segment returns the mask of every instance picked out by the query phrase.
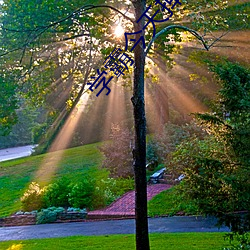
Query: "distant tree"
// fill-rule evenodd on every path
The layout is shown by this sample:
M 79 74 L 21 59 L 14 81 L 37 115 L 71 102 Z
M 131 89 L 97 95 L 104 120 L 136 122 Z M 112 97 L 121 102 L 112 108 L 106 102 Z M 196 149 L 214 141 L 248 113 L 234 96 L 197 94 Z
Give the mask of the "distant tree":
M 125 128 L 125 129 L 114 123 L 111 128 L 111 133 L 110 137 L 111 141 L 100 147 L 100 151 L 104 154 L 104 159 L 101 167 L 108 169 L 110 173 L 110 177 L 117 178 L 124 178 L 133 177 L 134 174 L 133 169 L 133 158 L 131 149 L 132 143 L 132 136 L 129 130 Z

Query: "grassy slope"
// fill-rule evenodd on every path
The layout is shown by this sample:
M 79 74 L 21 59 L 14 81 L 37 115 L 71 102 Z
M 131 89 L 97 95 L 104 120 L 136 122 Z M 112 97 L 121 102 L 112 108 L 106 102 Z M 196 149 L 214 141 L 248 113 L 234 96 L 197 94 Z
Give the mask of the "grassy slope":
M 51 250 L 55 249 L 56 250 L 68 249 L 73 250 L 84 249 L 88 250 L 93 249 L 99 249 L 103 250 L 118 249 L 122 250 L 135 249 L 135 244 L 134 235 L 114 235 L 110 236 L 82 236 L 52 239 L 32 240 L 15 241 L 3 242 L 0 243 L 0 249 L 11 250 L 9 249 L 22 250 L 45 250 L 49 249 Z M 228 246 L 227 242 L 223 240 L 223 233 L 182 233 L 180 234 L 173 233 L 169 234 L 150 234 L 150 244 L 152 250 L 166 250 L 164 249 L 173 250 L 221 250 L 223 247 Z
M 41 165 L 43 160 L 48 155 L 44 154 L 45 155 L 33 156 L 16 160 L 9 161 L 1 163 L 0 170 L 0 217 L 4 217 L 21 209 L 20 198 L 31 181 L 37 181 L 34 176 Z M 99 144 L 91 144 L 80 147 L 65 150 L 63 157 L 58 166 L 57 171 L 53 177 L 54 179 L 63 176 L 71 180 L 76 181 L 80 180 L 85 175 L 98 175 L 98 178 L 104 178 L 108 172 L 97 170 L 97 168 L 101 161 L 102 157 L 97 147 Z M 187 212 L 189 212 L 185 204 L 179 204 L 176 200 L 176 196 L 172 189 L 161 193 L 152 199 L 149 203 L 149 216 L 157 216 L 169 214 L 172 215 L 181 210 Z M 49 154 L 53 157 L 57 155 L 57 152 Z
M 153 199 L 149 201 L 148 206 L 148 213 L 150 217 L 156 217 L 164 215 L 170 215 L 170 216 L 174 215 L 179 212 L 183 212 L 187 215 L 195 215 L 199 214 L 198 210 L 193 204 L 189 203 L 184 199 L 177 194 L 174 187 L 172 187 L 172 188 L 162 192 L 154 197 L 153 198 Z
M 20 209 L 21 204 L 20 202 L 20 198 L 31 181 L 37 181 L 34 177 L 42 162 L 46 155 L 33 156 L 26 158 L 4 162 L 0 163 L 0 217 L 8 215 Z M 64 151 L 62 159 L 59 163 L 56 173 L 51 178 L 57 178 L 63 176 L 76 181 L 81 179 L 86 173 L 94 175 L 97 173 L 97 168 L 101 161 L 102 157 L 97 147 L 97 146 L 101 144 L 92 144 L 70 149 Z M 102 172 L 98 171 L 98 175 L 102 174 L 104 175 L 107 173 L 104 171 Z M 56 156 L 56 152 L 54 153 L 50 153 L 52 156 Z
M 0 218 L 11 214 L 21 209 L 21 205 L 20 198 L 31 181 L 37 181 L 34 176 L 41 165 L 44 159 L 49 154 L 34 156 L 0 163 Z M 98 176 L 98 178 L 105 178 L 108 172 L 97 170 L 102 158 L 97 146 L 101 144 L 91 144 L 80 147 L 65 150 L 62 160 L 60 161 L 56 173 L 51 177 L 55 179 L 63 176 L 69 179 L 75 181 L 81 180 L 84 175 L 91 175 Z M 179 206 L 176 202 L 176 196 L 171 191 L 164 192 L 154 198 L 149 204 L 149 216 L 156 216 L 168 214 L 173 214 L 176 212 L 180 211 Z M 50 157 L 56 156 L 57 152 L 53 153 L 50 153 Z

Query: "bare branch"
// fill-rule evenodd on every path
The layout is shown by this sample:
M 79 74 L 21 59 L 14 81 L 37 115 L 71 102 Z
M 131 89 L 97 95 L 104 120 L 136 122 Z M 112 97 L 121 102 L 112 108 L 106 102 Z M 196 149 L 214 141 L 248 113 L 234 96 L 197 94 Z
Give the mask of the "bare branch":
M 49 28 L 57 25 L 60 24 L 69 19 L 86 11 L 87 11 L 98 8 L 107 8 L 112 9 L 112 10 L 117 12 L 121 15 L 126 19 L 133 23 L 134 23 L 134 20 L 130 18 L 125 14 L 123 13 L 119 10 L 112 6 L 108 5 L 84 5 L 66 17 L 59 20 L 55 22 L 53 22 L 49 25 L 45 26 L 40 26 L 40 28 Z
M 135 22 L 135 21 L 127 16 L 126 13 L 123 13 L 119 10 L 112 6 L 108 5 L 95 5 L 97 6 L 92 5 L 92 7 L 90 7 L 87 9 L 85 9 L 86 11 L 91 9 L 98 8 L 108 8 L 113 10 L 117 12 L 123 16 L 124 18 L 133 23 Z
M 46 28 L 42 28 L 44 29 L 42 30 L 31 39 L 29 40 L 30 39 L 26 39 L 27 42 L 26 42 L 21 46 L 17 48 L 7 51 L 1 54 L 0 53 L 0 57 L 3 56 L 4 56 L 13 52 L 20 50 L 26 50 L 28 46 L 38 38 L 48 29 L 50 28 L 48 27 L 44 27 Z
M 218 41 L 223 37 L 229 33 L 231 31 L 228 31 L 224 33 L 220 36 L 216 38 L 215 39 L 209 46 L 209 49 L 211 47 Z
M 146 56 L 150 49 L 152 45 L 158 37 L 165 33 L 166 32 L 172 29 L 180 29 L 186 31 L 187 31 L 190 33 L 199 40 L 207 51 L 219 40 L 229 32 L 224 33 L 211 44 L 209 46 L 207 43 L 203 36 L 202 36 L 196 31 L 192 29 L 185 26 L 179 25 L 171 25 L 167 27 L 166 27 L 156 34 L 154 38 L 152 39 L 151 40 L 145 51 L 145 56 Z
M 90 37 L 91 36 L 90 33 L 86 33 L 82 32 L 82 33 L 68 37 L 65 37 L 59 40 L 58 40 L 51 41 L 56 43 L 57 42 L 61 43 L 59 42 L 64 42 L 70 40 L 82 37 Z
M 5 52 L 4 51 L 1 55 L 0 53 L 0 57 L 4 56 L 10 53 L 15 52 L 19 50 L 20 50 L 24 49 L 22 48 L 26 46 L 21 46 L 23 47 L 19 47 Z

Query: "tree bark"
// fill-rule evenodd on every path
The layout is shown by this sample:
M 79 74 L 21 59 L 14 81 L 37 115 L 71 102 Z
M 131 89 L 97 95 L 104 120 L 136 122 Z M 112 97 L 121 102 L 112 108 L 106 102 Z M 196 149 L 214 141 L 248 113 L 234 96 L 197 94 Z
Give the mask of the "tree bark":
M 136 250 L 149 250 L 148 222 L 147 213 L 147 192 L 146 169 L 146 121 L 145 112 L 144 89 L 144 78 L 145 58 L 145 54 L 143 46 L 141 42 L 134 48 L 134 57 L 135 61 L 134 68 L 134 84 L 132 101 L 134 110 L 135 143 L 135 146 L 133 150 L 134 165 L 135 183 L 135 205 L 136 227 Z M 133 2 L 135 10 L 135 19 L 138 20 L 145 11 L 146 1 L 144 0 L 138 0 Z M 144 25 L 144 17 L 139 23 L 135 23 L 135 32 L 142 30 Z M 135 35 L 136 41 L 140 39 L 141 33 Z

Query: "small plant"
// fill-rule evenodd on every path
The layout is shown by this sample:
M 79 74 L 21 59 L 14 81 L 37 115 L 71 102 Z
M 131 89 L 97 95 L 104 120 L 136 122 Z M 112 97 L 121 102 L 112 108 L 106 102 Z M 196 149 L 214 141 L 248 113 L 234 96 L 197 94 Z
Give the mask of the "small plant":
M 54 211 L 52 211 L 47 209 L 43 209 L 42 211 L 38 213 L 37 218 L 37 222 L 35 223 L 39 224 L 43 224 L 55 222 L 57 218 L 57 213 Z
M 223 250 L 250 250 L 250 241 L 247 233 L 240 234 L 238 233 L 227 233 L 224 238 L 229 240 L 231 246 L 229 247 L 223 248 Z M 234 239 L 235 240 L 238 242 L 235 244 L 233 244 Z
M 67 212 L 80 212 L 81 209 L 79 208 L 68 207 L 67 210 Z
M 112 178 L 107 178 L 96 181 L 96 184 L 93 196 L 93 204 L 95 209 L 103 207 L 110 204 L 111 203 L 116 199 L 115 195 L 111 191 L 116 184 L 116 180 Z
M 38 210 L 42 208 L 43 204 L 43 199 L 44 189 L 40 187 L 38 183 L 34 182 L 32 182 L 29 186 L 28 190 L 27 190 L 21 198 L 22 206 L 23 210 L 26 211 Z
M 117 198 L 127 192 L 131 190 L 134 190 L 134 179 L 132 178 L 118 178 L 120 179 L 116 179 L 116 183 L 117 184 L 113 185 L 113 189 L 112 190 L 114 194 Z
M 42 209 L 37 215 L 36 224 L 43 224 L 55 222 L 57 219 L 58 214 L 64 212 L 64 208 L 60 207 L 50 207 L 46 209 Z

